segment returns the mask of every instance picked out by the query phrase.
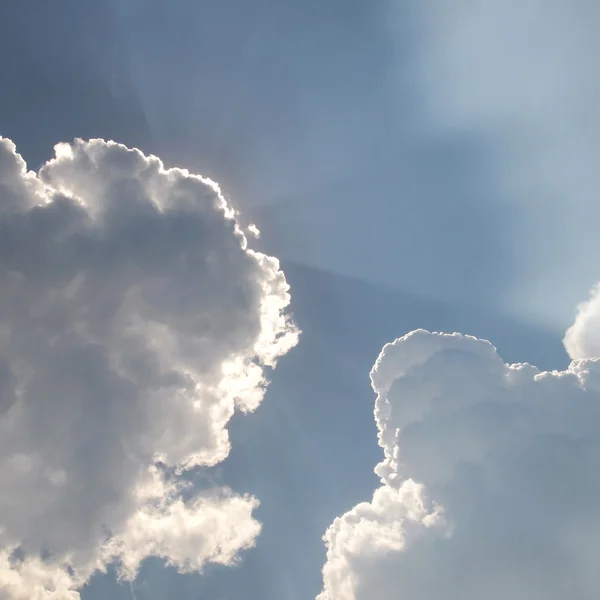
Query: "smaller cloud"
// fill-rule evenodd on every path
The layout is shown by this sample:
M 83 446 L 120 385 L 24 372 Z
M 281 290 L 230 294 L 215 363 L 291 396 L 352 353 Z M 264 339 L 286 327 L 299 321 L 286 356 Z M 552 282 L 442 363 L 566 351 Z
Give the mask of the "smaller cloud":
M 261 233 L 257 226 L 254 224 L 249 224 L 247 228 L 248 232 L 250 232 L 254 237 L 258 239 L 259 238 Z
M 589 299 L 578 306 L 576 319 L 573 325 L 568 329 L 564 338 L 564 344 L 569 356 L 573 359 L 582 359 L 600 356 L 600 284 L 598 284 L 591 290 Z
M 317 600 L 394 600 L 398 598 L 460 600 L 555 600 L 596 598 L 600 593 L 600 580 L 595 551 L 600 530 L 600 478 L 597 471 L 600 454 L 600 359 L 574 360 L 565 371 L 543 372 L 529 364 L 506 365 L 489 342 L 465 335 L 432 333 L 419 329 L 384 346 L 370 375 L 376 395 L 375 414 L 384 460 L 375 468 L 382 481 L 371 500 L 360 504 L 335 520 L 326 533 L 327 559 L 323 569 L 324 587 Z

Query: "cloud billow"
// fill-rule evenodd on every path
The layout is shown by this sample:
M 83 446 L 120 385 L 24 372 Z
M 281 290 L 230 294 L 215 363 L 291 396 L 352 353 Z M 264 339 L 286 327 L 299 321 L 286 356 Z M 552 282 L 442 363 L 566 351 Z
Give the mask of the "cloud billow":
M 572 326 L 567 330 L 564 339 L 564 344 L 569 356 L 573 359 L 581 359 L 600 356 L 600 284 L 598 284 L 591 290 L 589 299 L 578 306 L 576 319 Z
M 0 138 L 0 488 L 0 599 L 74 599 L 93 573 L 115 563 L 122 576 L 131 580 L 145 557 L 158 556 L 182 571 L 199 571 L 209 562 L 230 564 L 242 549 L 253 546 L 261 525 L 251 516 L 258 500 L 223 488 L 193 491 L 181 476 L 187 469 L 218 464 L 230 452 L 226 426 L 236 409 L 252 411 L 260 404 L 266 385 L 264 370 L 296 344 L 299 333 L 287 314 L 289 289 L 277 260 L 249 249 L 245 236 L 215 183 L 179 169 L 165 169 L 159 159 L 102 139 L 56 145 L 56 156 L 35 173 L 29 171 L 10 140 Z
M 574 359 L 565 371 L 543 372 L 529 364 L 506 365 L 489 342 L 460 334 L 438 334 L 419 329 L 384 346 L 370 375 L 376 395 L 375 414 L 384 460 L 375 468 L 382 482 L 370 501 L 361 503 L 335 520 L 326 533 L 327 559 L 323 569 L 324 587 L 318 600 L 474 599 L 556 600 L 596 598 L 600 590 L 600 579 L 595 550 L 600 532 L 600 358 Z

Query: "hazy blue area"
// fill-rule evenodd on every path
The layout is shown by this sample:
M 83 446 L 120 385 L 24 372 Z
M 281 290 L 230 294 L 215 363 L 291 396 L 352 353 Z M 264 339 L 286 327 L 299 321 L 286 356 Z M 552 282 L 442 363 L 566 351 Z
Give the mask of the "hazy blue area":
M 404 53 L 390 43 L 385 21 L 385 3 L 236 1 L 208 2 L 100 2 L 85 8 L 70 0 L 60 0 L 59 5 L 1 9 L 19 13 L 20 27 L 7 26 L 15 17 L 2 18 L 8 33 L 2 42 L 23 51 L 7 50 L 11 95 L 2 99 L 3 128 L 36 163 L 46 158 L 55 140 L 103 135 L 159 153 L 169 164 L 182 164 L 218 179 L 235 204 L 257 220 L 280 255 L 312 266 L 349 274 L 439 299 L 491 304 L 509 284 L 515 261 L 510 239 L 513 216 L 498 209 L 489 155 L 482 140 L 466 132 L 459 134 L 433 130 L 419 107 L 422 101 L 411 67 L 415 46 L 408 8 L 402 33 Z M 398 55 L 404 63 L 400 77 L 406 85 L 398 86 Z
M 237 0 L 105 1 L 56 0 L 42 3 L 28 0 L 0 4 L 0 134 L 13 139 L 32 168 L 50 157 L 54 143 L 77 136 L 113 138 L 217 179 L 247 221 L 256 221 L 263 233 L 259 246 L 280 257 L 292 287 L 294 316 L 304 332 L 299 346 L 280 362 L 263 405 L 256 414 L 235 419 L 231 428 L 233 453 L 210 475 L 240 491 L 256 494 L 262 503 L 257 515 L 265 527 L 256 548 L 246 554 L 239 568 L 210 570 L 202 577 L 175 577 L 149 564 L 136 585 L 138 600 L 170 598 L 224 600 L 232 598 L 292 600 L 313 597 L 319 590 L 324 551 L 321 536 L 333 518 L 370 495 L 376 482 L 371 469 L 380 458 L 372 415 L 373 396 L 367 375 L 383 343 L 418 327 L 464 332 L 491 339 L 507 362 L 530 361 L 543 368 L 560 368 L 568 362 L 559 337 L 504 315 L 499 300 L 513 284 L 520 262 L 513 239 L 518 215 L 502 208 L 506 200 L 495 184 L 494 152 L 477 133 L 436 128 L 424 111 L 413 60 L 418 32 L 406 3 L 398 37 L 403 43 L 391 45 L 386 23 L 388 2 Z M 88 599 L 130 597 L 129 589 L 98 578 L 82 596 Z

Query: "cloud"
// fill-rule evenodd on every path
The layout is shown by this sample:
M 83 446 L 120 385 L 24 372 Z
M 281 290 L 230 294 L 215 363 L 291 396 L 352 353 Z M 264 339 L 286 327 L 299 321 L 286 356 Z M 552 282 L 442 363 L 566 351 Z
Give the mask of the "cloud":
M 285 312 L 289 302 L 288 286 L 276 259 L 252 251 L 215 183 L 179 169 L 165 169 L 158 158 L 100 139 L 56 145 L 56 155 L 36 174 L 29 171 L 10 140 L 0 139 L 0 536 L 0 599 L 79 599 L 77 590 L 95 572 L 114 562 L 124 578 L 132 579 L 143 558 L 156 555 L 183 571 L 200 571 L 207 562 L 230 564 L 242 549 L 252 546 L 261 526 L 251 517 L 258 500 L 226 489 L 195 490 L 185 483 L 185 470 L 220 463 L 230 451 L 226 426 L 235 410 L 252 411 L 260 404 L 267 382 L 264 371 L 296 344 L 299 333 Z
M 564 340 L 565 347 L 571 358 L 576 359 L 580 359 L 600 356 L 600 284 L 598 284 L 590 291 L 590 298 L 578 306 L 577 314 L 575 322 L 567 331 Z
M 417 330 L 384 346 L 370 375 L 376 395 L 375 414 L 384 460 L 375 468 L 382 481 L 371 501 L 362 503 L 335 520 L 326 533 L 327 559 L 323 569 L 324 587 L 318 600 L 391 600 L 396 598 L 462 600 L 480 599 L 551 600 L 596 598 L 600 590 L 600 578 L 595 551 L 600 530 L 600 359 L 574 360 L 565 371 L 542 372 L 530 364 L 506 365 L 489 342 L 460 334 L 443 334 Z

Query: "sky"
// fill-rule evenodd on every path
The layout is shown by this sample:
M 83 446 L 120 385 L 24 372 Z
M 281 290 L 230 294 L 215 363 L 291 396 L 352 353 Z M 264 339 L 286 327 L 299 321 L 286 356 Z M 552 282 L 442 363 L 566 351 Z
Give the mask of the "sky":
M 586 0 L 561 3 L 538 0 L 468 2 L 377 0 L 368 3 L 256 0 L 98 0 L 0 4 L 0 184 L 0 431 L 0 600 L 198 599 L 358 600 L 376 598 L 595 598 L 600 587 L 593 558 L 598 524 L 597 446 L 600 339 L 596 223 L 597 101 L 600 88 L 595 66 L 598 7 Z

